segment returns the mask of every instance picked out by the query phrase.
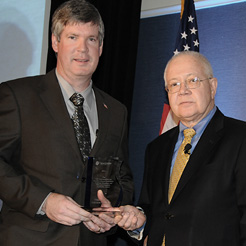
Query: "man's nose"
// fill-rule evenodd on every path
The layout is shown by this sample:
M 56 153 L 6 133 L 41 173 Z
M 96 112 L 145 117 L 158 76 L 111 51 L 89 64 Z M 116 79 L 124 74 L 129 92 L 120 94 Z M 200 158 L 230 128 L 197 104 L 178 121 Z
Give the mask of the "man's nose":
M 183 93 L 187 91 L 189 89 L 186 81 L 182 82 L 181 81 L 180 86 L 179 93 Z
M 82 53 L 87 52 L 88 52 L 88 48 L 87 44 L 85 40 L 81 40 L 78 45 L 78 51 L 80 52 L 84 52 Z

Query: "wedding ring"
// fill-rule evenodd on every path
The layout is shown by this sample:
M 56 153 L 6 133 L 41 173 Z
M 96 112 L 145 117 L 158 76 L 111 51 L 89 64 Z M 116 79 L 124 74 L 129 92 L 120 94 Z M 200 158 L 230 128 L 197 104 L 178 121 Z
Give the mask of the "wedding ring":
M 101 231 L 101 227 L 98 228 L 100 229 L 96 232 L 100 233 Z

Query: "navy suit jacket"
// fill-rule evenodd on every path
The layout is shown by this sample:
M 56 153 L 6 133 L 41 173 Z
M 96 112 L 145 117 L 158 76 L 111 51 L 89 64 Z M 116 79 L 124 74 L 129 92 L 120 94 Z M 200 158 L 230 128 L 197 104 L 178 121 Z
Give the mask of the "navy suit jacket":
M 1 214 L 2 220 L 0 227 L 0 245 L 34 245 L 38 246 L 51 245 L 72 245 L 77 246 L 79 237 L 83 245 L 107 245 L 105 236 L 90 232 L 83 224 L 71 227 L 62 225 L 49 220 L 46 216 L 36 216 L 38 209 L 49 192 L 56 192 L 71 197 L 78 203 L 83 205 L 84 199 L 85 181 L 81 178 L 85 168 L 76 140 L 73 125 L 67 110 L 54 70 L 45 75 L 25 78 L 0 84 L 0 197 L 3 201 L 3 206 Z M 99 130 L 98 135 L 90 155 L 94 157 L 106 158 L 110 156 L 118 157 L 123 161 L 120 174 L 120 182 L 123 188 L 123 197 L 122 204 L 132 203 L 133 191 L 132 175 L 128 165 L 127 132 L 127 112 L 125 106 L 94 86 L 99 122 Z
M 174 128 L 160 136 L 153 141 L 147 146 L 145 160 L 145 168 L 143 184 L 139 202 L 147 214 L 147 222 L 144 232 L 145 236 L 148 235 L 148 245 L 153 246 L 161 246 L 164 234 L 166 236 L 166 246 L 239 246 L 246 245 L 246 123 L 241 121 L 226 117 L 218 110 L 206 128 L 192 154 L 182 175 L 175 192 L 172 201 L 168 205 L 168 190 L 172 157 L 179 131 L 178 127 Z

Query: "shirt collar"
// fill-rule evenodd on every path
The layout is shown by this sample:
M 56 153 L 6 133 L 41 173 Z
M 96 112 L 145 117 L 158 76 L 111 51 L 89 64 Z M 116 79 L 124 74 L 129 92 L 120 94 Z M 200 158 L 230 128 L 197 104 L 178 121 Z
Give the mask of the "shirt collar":
M 70 97 L 75 93 L 77 93 L 71 85 L 58 73 L 57 68 L 56 71 L 56 75 L 58 79 L 58 81 L 62 89 L 62 91 L 65 101 L 69 101 Z M 92 80 L 91 79 L 89 86 L 83 91 L 78 94 L 81 94 L 83 96 L 85 100 L 84 103 L 85 107 L 87 104 L 90 110 L 92 106 L 93 97 L 92 82 Z
M 217 108 L 215 105 L 212 110 L 208 113 L 208 115 L 195 125 L 193 128 L 196 132 L 196 135 L 199 136 L 201 135 L 210 121 L 214 115 L 217 109 Z M 179 127 L 180 134 L 185 129 L 187 129 L 187 127 L 180 122 Z

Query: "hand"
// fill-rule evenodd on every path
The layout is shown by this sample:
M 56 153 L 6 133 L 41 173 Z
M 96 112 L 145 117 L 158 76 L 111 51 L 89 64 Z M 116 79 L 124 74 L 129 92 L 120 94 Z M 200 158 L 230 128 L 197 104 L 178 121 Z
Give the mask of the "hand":
M 143 246 L 147 246 L 148 236 L 146 236 L 146 238 L 144 240 Z
M 99 201 L 100 199 L 101 204 L 101 208 L 112 208 L 111 202 L 105 197 L 102 191 L 103 190 L 98 190 L 97 194 Z
M 133 206 L 127 205 L 126 206 L 122 206 L 119 208 L 121 212 L 121 216 L 116 216 L 115 218 L 115 222 L 122 228 L 126 230 L 131 231 L 139 228 L 142 227 L 146 220 L 146 218 L 145 216 L 140 210 Z
M 90 213 L 81 208 L 82 207 L 78 204 L 70 197 L 55 193 L 51 193 L 48 197 L 42 209 L 46 214 L 49 218 L 55 222 L 65 225 L 71 226 L 74 225 L 81 223 L 81 221 L 85 222 L 86 221 L 90 221 L 94 216 Z
M 112 207 L 110 201 L 106 198 L 101 190 L 99 190 L 97 194 L 99 201 L 100 199 L 101 205 L 101 206 L 98 210 L 98 212 L 96 212 L 97 210 L 96 208 L 94 213 L 93 211 L 93 213 L 98 216 L 93 217 L 93 220 L 88 222 L 83 222 L 84 224 L 88 229 L 97 233 L 103 233 L 109 230 L 116 225 L 114 221 L 114 213 L 112 212 L 100 212 L 100 209 L 103 209 L 103 211 L 107 209 L 109 209 L 109 211 Z

